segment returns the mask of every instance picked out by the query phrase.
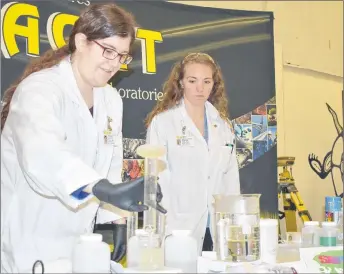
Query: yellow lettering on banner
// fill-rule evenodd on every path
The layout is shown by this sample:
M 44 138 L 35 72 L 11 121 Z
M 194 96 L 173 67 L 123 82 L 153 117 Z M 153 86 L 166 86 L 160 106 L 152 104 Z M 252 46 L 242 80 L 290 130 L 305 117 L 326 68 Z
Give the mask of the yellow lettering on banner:
M 57 12 L 50 15 L 47 22 L 47 34 L 49 42 L 52 48 L 55 49 L 59 48 L 65 45 L 67 43 L 66 42 L 63 35 L 64 27 L 67 25 L 74 25 L 74 24 L 78 18 L 78 16 Z
M 121 71 L 127 71 L 128 69 L 128 65 L 126 64 L 122 64 L 120 68 Z
M 138 28 L 136 34 L 136 38 L 140 40 L 141 40 L 142 55 L 143 69 L 143 73 L 148 74 L 155 74 L 156 72 L 156 61 L 155 46 L 155 42 L 162 42 L 163 40 L 161 32 L 143 29 Z
M 1 10 L 1 50 L 5 58 L 10 58 L 20 52 L 17 44 L 16 37 L 20 36 L 26 39 L 26 54 L 30 56 L 36 57 L 40 56 L 40 45 L 39 12 L 37 6 L 23 3 L 11 2 L 4 5 Z M 142 65 L 144 74 L 155 74 L 157 70 L 156 67 L 156 61 L 155 42 L 162 42 L 163 40 L 161 32 L 151 30 L 141 29 L 138 28 L 136 32 L 136 39 L 141 40 L 142 56 Z M 46 27 L 47 35 L 50 46 L 54 49 L 60 48 L 66 44 L 63 34 L 66 25 L 74 25 L 79 16 L 57 12 L 49 16 Z M 26 25 L 18 25 L 17 21 L 21 16 L 25 16 L 27 23 Z M 123 63 L 120 68 L 121 71 L 127 71 L 129 66 Z
M 29 4 L 13 2 L 10 2 L 3 6 L 1 10 L 1 49 L 3 54 L 5 58 L 9 58 L 16 54 L 20 53 L 16 40 L 16 36 L 20 36 L 26 38 L 26 54 L 32 56 L 39 56 L 39 13 L 37 7 Z M 17 25 L 16 23 L 19 17 L 26 16 L 27 18 L 27 26 Z

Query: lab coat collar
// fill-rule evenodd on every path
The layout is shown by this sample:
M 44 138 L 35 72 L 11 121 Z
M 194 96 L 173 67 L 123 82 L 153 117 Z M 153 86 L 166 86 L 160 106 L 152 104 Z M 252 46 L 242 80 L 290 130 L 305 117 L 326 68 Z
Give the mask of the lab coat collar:
M 216 133 L 220 130 L 220 124 L 221 126 L 220 119 L 221 119 L 219 114 L 216 108 L 208 101 L 205 104 L 207 120 L 208 120 L 208 145 L 213 143 L 215 141 L 215 136 L 219 134 Z M 181 111 L 183 119 L 185 122 L 187 127 L 193 132 L 194 136 L 195 136 L 201 139 L 205 142 L 204 138 L 194 124 L 192 120 L 186 112 L 185 103 L 184 99 L 182 99 L 178 105 L 178 109 Z
M 71 55 L 69 55 L 61 61 L 59 65 L 61 72 L 64 76 L 65 81 L 64 85 L 68 83 L 70 88 L 70 92 L 68 94 L 71 99 L 75 104 L 80 105 L 83 99 L 80 91 L 77 85 L 73 70 L 72 69 L 71 63 L 70 59 Z
M 217 121 L 221 118 L 220 117 L 218 110 L 208 101 L 206 101 L 205 105 L 207 117 L 208 119 L 209 120 L 213 122 Z M 185 114 L 186 114 L 185 102 L 184 99 L 181 99 L 179 104 L 179 108 L 181 108 L 184 115 Z
M 83 103 L 84 103 L 81 93 L 77 85 L 73 70 L 72 71 L 71 60 L 71 55 L 69 55 L 61 61 L 59 65 L 59 67 L 61 70 L 66 80 L 69 84 L 71 89 L 71 91 L 69 94 L 74 103 L 78 104 L 79 105 Z M 98 90 L 103 88 L 93 88 L 94 90 L 94 105 L 96 105 L 97 97 L 97 95 L 101 92 L 98 92 Z M 95 107 L 94 110 L 95 112 Z
M 99 105 L 101 100 L 102 92 L 99 90 L 103 88 L 94 88 L 93 97 L 94 97 L 93 108 L 93 117 L 91 114 L 82 96 L 81 92 L 78 87 L 76 81 L 72 68 L 70 60 L 70 54 L 60 62 L 59 67 L 61 72 L 64 76 L 65 82 L 63 84 L 68 86 L 68 90 L 67 95 L 79 110 L 80 115 L 86 118 L 94 128 L 96 125 L 95 121 L 96 121 L 98 116 L 101 116 L 99 112 L 103 112 L 103 109 L 99 108 Z

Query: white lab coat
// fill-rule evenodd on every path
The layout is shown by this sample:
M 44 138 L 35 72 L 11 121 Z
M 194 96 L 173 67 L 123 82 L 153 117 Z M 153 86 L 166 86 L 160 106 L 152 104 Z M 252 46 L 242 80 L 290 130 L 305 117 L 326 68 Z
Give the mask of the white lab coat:
M 92 195 L 82 200 L 74 199 L 70 194 L 81 187 L 107 177 L 113 183 L 121 183 L 122 157 L 122 100 L 117 91 L 109 86 L 94 89 L 94 116 L 93 118 L 77 87 L 69 59 L 67 58 L 58 65 L 33 74 L 25 79 L 18 87 L 13 97 L 9 114 L 1 136 L 1 255 L 2 273 L 7 272 L 15 273 L 30 269 L 36 260 L 53 261 L 61 257 L 66 258 L 70 256 L 75 242 L 79 235 L 86 232 L 93 232 L 94 218 L 98 212 L 97 222 L 102 223 L 115 220 L 125 216 L 126 212 L 113 208 L 99 208 L 99 200 Z M 107 126 L 107 116 L 112 118 L 112 134 L 115 140 L 115 144 L 104 144 L 104 132 Z
M 208 125 L 208 146 L 205 140 L 188 115 L 183 100 L 180 105 L 154 117 L 147 133 L 147 143 L 165 145 L 168 153 L 165 158 L 167 169 L 159 175 L 159 182 L 164 196 L 162 202 L 168 211 L 166 221 L 168 234 L 174 229 L 187 229 L 191 230 L 198 243 L 199 254 L 201 254 L 208 216 L 209 211 L 212 225 L 213 204 L 213 194 L 240 194 L 239 173 L 235 150 L 235 146 L 231 148 L 225 144 L 233 144 L 235 137 L 227 123 L 220 117 L 218 112 L 210 102 L 205 103 Z M 176 138 L 185 134 L 191 137 L 191 145 L 182 146 L 177 145 Z M 210 229 L 214 243 L 214 228 L 210 225 Z

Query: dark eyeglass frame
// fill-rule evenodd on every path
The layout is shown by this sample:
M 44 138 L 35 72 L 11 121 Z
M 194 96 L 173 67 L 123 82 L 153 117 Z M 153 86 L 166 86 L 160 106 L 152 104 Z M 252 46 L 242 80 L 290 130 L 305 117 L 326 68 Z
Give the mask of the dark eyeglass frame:
M 119 61 L 121 64 L 125 64 L 127 65 L 132 61 L 133 57 L 129 54 L 122 54 L 118 53 L 115 49 L 109 48 L 102 45 L 98 42 L 94 40 L 92 41 L 104 50 L 103 51 L 102 56 L 107 59 L 109 60 L 113 60 L 119 56 Z M 113 54 L 113 58 L 108 58 L 105 53 L 107 52 L 107 51 L 111 53 L 115 53 Z

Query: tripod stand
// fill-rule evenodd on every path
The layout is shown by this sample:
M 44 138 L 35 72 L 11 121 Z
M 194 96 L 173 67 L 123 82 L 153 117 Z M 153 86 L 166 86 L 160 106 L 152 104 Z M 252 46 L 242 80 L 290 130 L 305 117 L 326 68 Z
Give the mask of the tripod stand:
M 280 222 L 283 220 L 285 223 L 285 228 L 286 232 L 297 232 L 297 219 L 296 211 L 303 222 L 312 220 L 308 210 L 307 209 L 295 184 L 295 181 L 292 175 L 292 167 L 295 161 L 295 157 L 279 157 L 277 165 L 283 168 L 283 172 L 279 174 L 278 189 L 278 194 L 279 202 L 282 198 L 283 204 L 283 211 L 280 211 Z

